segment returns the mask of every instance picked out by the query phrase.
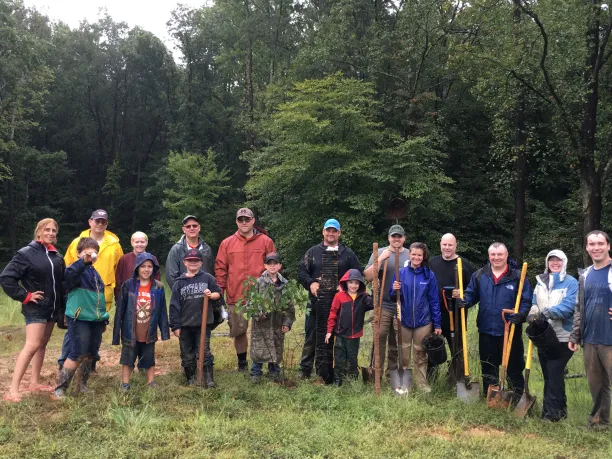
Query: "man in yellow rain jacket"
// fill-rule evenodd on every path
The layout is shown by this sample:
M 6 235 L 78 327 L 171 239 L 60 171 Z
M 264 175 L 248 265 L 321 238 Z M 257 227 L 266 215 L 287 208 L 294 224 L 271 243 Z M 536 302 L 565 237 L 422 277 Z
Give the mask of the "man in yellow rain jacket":
M 123 251 L 118 238 L 115 234 L 107 230 L 108 222 L 108 213 L 104 210 L 100 209 L 93 212 L 88 221 L 90 228 L 84 231 L 76 238 L 72 242 L 66 251 L 64 259 L 67 268 L 78 259 L 76 248 L 79 241 L 82 237 L 90 237 L 96 240 L 100 246 L 97 262 L 93 265 L 105 284 L 104 291 L 107 312 L 112 308 L 115 284 L 115 273 L 119 260 L 123 255 Z M 59 367 L 61 369 L 68 353 L 68 333 L 65 334 L 62 350 L 62 354 L 58 360 Z M 96 356 L 96 362 L 100 357 Z

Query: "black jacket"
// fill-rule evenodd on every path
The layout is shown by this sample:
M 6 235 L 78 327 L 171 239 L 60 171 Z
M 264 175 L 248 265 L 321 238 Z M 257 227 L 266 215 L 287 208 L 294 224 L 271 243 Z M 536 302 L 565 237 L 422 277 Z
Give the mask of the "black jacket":
M 310 248 L 306 253 L 300 263 L 298 270 L 298 281 L 309 293 L 309 297 L 312 305 L 316 301 L 316 297 L 313 296 L 310 291 L 310 285 L 318 280 L 321 275 L 322 263 L 322 255 L 327 248 L 322 241 L 321 243 Z M 363 273 L 362 267 L 355 253 L 349 248 L 339 243 L 338 248 L 338 279 L 340 280 L 349 269 L 357 269 Z
M 7 265 L 0 276 L 0 284 L 7 295 L 13 299 L 22 303 L 26 300 L 28 294 L 37 291 L 44 291 L 44 298 L 36 303 L 30 301 L 22 305 L 22 314 L 43 319 L 58 318 L 63 312 L 65 308 L 65 296 L 62 284 L 64 276 L 65 264 L 62 256 L 55 249 L 47 250 L 42 243 L 34 241 L 21 249 L 17 253 Z
M 205 272 L 200 272 L 192 277 L 188 277 L 184 274 L 178 277 L 174 283 L 172 289 L 169 312 L 169 323 L 172 331 L 185 327 L 201 327 L 204 290 L 208 289 L 214 293 L 216 292 L 221 294 L 221 290 L 218 286 L 214 277 Z M 207 324 L 211 326 L 214 322 L 213 312 L 214 301 L 210 301 L 208 311 Z

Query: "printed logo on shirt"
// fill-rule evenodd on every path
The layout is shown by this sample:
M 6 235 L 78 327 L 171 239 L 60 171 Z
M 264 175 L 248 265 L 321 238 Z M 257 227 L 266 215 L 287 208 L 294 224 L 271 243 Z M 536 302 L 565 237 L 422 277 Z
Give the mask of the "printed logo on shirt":
M 151 314 L 151 297 L 150 292 L 144 291 L 139 292 L 136 306 L 137 312 L 137 323 L 146 323 L 149 321 Z
M 429 283 L 427 282 L 420 282 L 420 285 L 426 285 Z
M 514 290 L 514 285 L 508 284 L 510 285 L 506 285 L 506 288 L 510 290 Z
M 194 298 L 203 297 L 203 292 L 208 288 L 208 284 L 205 282 L 200 282 L 198 283 L 192 283 L 185 286 L 181 288 L 180 293 L 182 299 L 189 297 Z

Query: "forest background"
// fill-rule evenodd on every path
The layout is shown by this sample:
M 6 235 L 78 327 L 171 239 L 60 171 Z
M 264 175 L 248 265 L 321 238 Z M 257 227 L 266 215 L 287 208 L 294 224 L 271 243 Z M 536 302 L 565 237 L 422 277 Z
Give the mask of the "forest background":
M 485 262 L 487 246 L 495 239 L 506 242 L 514 259 L 540 263 L 550 248 L 565 249 L 574 268 L 584 263 L 583 234 L 594 228 L 608 229 L 612 220 L 609 203 L 612 163 L 612 46 L 609 42 L 612 20 L 608 4 L 593 0 L 476 0 L 472 2 L 433 0 L 220 0 L 198 10 L 178 5 L 168 20 L 168 28 L 183 59 L 179 62 L 157 36 L 102 15 L 97 22 L 83 21 L 77 29 L 55 22 L 17 0 L 0 0 L 0 262 L 4 262 L 29 241 L 36 220 L 53 216 L 60 224 L 59 245 L 62 250 L 85 227 L 90 211 L 102 207 L 110 213 L 110 230 L 118 234 L 126 248 L 132 231 L 148 232 L 151 252 L 163 258 L 180 233 L 180 221 L 186 213 L 200 216 L 204 238 L 214 248 L 235 229 L 234 214 L 245 202 L 252 207 L 280 249 L 291 275 L 304 251 L 319 240 L 323 221 L 331 216 L 341 220 L 344 240 L 365 263 L 373 240 L 385 240 L 387 227 L 397 221 L 407 229 L 407 241 L 424 240 L 436 251 L 441 232 L 456 233 L 462 254 L 478 263 Z

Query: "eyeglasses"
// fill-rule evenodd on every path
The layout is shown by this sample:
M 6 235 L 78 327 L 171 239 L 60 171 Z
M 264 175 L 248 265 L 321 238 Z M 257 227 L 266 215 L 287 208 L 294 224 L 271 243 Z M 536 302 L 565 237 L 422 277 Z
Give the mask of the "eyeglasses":
M 199 227 L 199 225 L 197 224 L 194 224 L 190 225 L 184 225 L 183 227 L 187 229 L 195 229 Z
M 238 217 L 237 220 L 240 223 L 247 223 L 251 221 L 253 219 L 250 217 L 246 217 L 242 216 L 244 217 Z
M 94 222 L 95 224 L 100 225 L 106 225 L 109 223 L 106 220 L 102 219 L 95 219 Z

